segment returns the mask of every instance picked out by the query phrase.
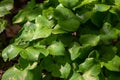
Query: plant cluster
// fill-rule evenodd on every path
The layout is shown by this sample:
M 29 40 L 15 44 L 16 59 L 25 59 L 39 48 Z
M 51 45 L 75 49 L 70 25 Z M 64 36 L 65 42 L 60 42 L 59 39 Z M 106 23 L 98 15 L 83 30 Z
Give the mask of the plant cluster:
M 14 66 L 8 69 L 3 75 L 2 80 L 120 80 L 120 39 L 119 41 L 120 35 L 120 0 L 46 0 L 42 3 L 36 3 L 35 0 L 30 0 L 28 4 L 15 15 L 12 20 L 13 24 L 18 24 L 22 26 L 22 27 L 17 36 L 12 39 L 10 43 L 2 52 L 2 56 L 5 61 L 11 60 L 18 57 L 18 62 L 14 64 Z M 14 0 L 2 0 L 0 3 L 0 16 L 1 17 L 9 13 L 9 12 L 13 7 Z M 5 29 L 6 21 L 0 18 L 0 33 Z

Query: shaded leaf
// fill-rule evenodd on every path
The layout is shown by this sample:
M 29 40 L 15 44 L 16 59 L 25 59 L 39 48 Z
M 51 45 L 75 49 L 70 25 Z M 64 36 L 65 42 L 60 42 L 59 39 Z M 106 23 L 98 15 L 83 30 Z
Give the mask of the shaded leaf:
M 80 18 L 80 22 L 84 23 L 88 21 L 91 17 L 93 13 L 92 11 L 87 11 L 83 13 L 79 13 L 76 15 Z M 80 12 L 81 12 L 81 11 L 80 10 Z
M 116 55 L 117 51 L 117 48 L 113 46 L 108 45 L 110 46 L 100 46 L 98 50 L 98 51 L 100 54 L 101 55 L 100 60 L 104 62 L 106 62 L 112 59 L 114 59 L 112 58 Z
M 61 28 L 62 29 L 66 31 L 76 31 L 78 28 L 80 24 L 80 22 L 77 16 L 75 15 L 74 14 L 71 10 L 64 7 L 63 8 L 63 4 L 62 6 L 61 4 L 57 6 L 54 13 L 55 18 L 58 20 L 58 23 Z M 65 14 L 65 12 L 66 12 L 66 13 Z M 58 15 L 59 15 L 59 16 L 58 17 Z

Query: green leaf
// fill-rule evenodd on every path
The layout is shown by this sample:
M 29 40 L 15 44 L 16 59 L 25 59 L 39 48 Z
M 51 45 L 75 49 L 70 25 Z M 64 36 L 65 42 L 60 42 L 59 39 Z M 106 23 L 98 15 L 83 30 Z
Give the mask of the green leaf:
M 6 61 L 7 61 L 8 58 L 10 60 L 16 57 L 22 50 L 22 48 L 18 46 L 12 44 L 8 46 L 2 51 L 2 56 L 5 62 Z
M 108 80 L 114 80 L 112 79 L 116 80 L 120 80 L 120 75 L 119 77 L 120 73 L 120 72 L 110 71 L 106 71 L 107 77 L 106 75 L 107 79 Z
M 101 28 L 102 25 L 103 27 L 104 20 L 106 16 L 106 14 L 102 12 L 94 12 L 91 17 L 91 20 L 94 25 L 96 25 L 96 27 Z
M 52 28 L 54 25 L 54 21 L 53 20 L 49 20 L 44 16 L 40 15 L 36 18 L 35 22 L 37 25 L 37 26 L 42 28 L 43 27 Z
M 7 14 L 11 12 L 9 12 L 13 7 L 14 0 L 2 0 L 0 3 L 0 17 L 2 17 Z
M 95 8 L 94 6 L 93 10 L 96 11 L 104 12 L 110 9 L 110 5 L 100 4 L 95 4 Z
M 98 74 L 99 76 L 101 69 L 101 65 L 100 64 L 96 64 L 94 65 L 87 71 L 83 74 L 84 79 L 87 80 L 99 80 Z
M 61 75 L 59 69 L 60 69 L 60 65 L 56 64 L 53 64 L 55 65 L 51 65 L 53 66 L 52 75 L 54 77 L 60 77 Z
M 19 40 L 30 41 L 41 38 L 45 38 L 49 36 L 50 34 L 51 36 L 51 32 L 52 30 L 51 29 L 46 27 L 42 27 L 38 26 L 33 23 L 29 22 L 27 22 L 24 26 L 22 30 L 21 34 L 18 39 Z
M 93 13 L 92 11 L 85 11 L 84 13 L 84 10 L 82 14 L 81 11 L 76 15 L 80 18 L 80 22 L 84 23 L 88 21 L 91 17 Z
M 62 29 L 66 31 L 71 31 L 69 32 L 74 31 L 75 31 L 79 28 L 80 22 L 78 18 L 71 10 L 66 8 L 64 6 L 63 7 L 61 3 L 60 6 L 59 4 L 55 10 L 54 15 L 55 17 L 58 21 L 58 23 L 61 28 Z M 58 15 L 59 15 L 59 16 L 58 17 Z
M 73 8 L 75 9 L 79 8 L 83 6 L 94 2 L 98 0 L 83 0 L 80 4 Z
M 92 49 L 92 46 L 90 45 L 83 45 L 85 46 L 80 46 L 80 53 L 81 53 L 79 57 L 82 61 L 83 60 L 87 58 Z
M 36 17 L 42 13 L 42 11 L 43 5 L 41 4 L 35 4 L 35 0 L 32 0 L 29 2 L 28 3 L 24 8 L 25 9 L 19 10 L 18 14 L 14 16 L 12 20 L 14 24 L 17 23 L 19 23 L 29 21 L 35 20 Z
M 72 8 L 78 4 L 79 0 L 57 0 L 64 6 L 70 8 Z
M 49 57 L 44 58 L 42 62 L 41 61 L 41 65 L 42 69 L 44 69 L 48 71 L 48 72 L 52 72 L 54 69 L 54 65 L 55 65 L 51 56 L 47 56 Z M 48 65 L 49 65 L 49 66 L 48 67 Z
M 54 8 L 50 7 L 47 9 L 45 9 L 41 12 L 43 13 L 41 14 L 49 20 L 51 20 L 53 18 L 54 12 Z
M 3 19 L 0 19 L 0 33 L 4 31 L 6 27 L 7 21 Z
M 111 71 L 115 71 L 119 72 L 120 70 L 120 57 L 119 56 L 115 56 L 114 58 L 106 63 L 103 64 L 107 69 Z
M 100 60 L 106 62 L 110 60 L 115 56 L 117 52 L 117 48 L 114 46 L 109 45 L 107 46 L 101 45 L 103 46 L 97 47 L 99 48 L 98 51 L 100 54 L 101 55 Z
M 69 79 L 72 80 L 86 80 L 79 74 L 81 73 L 74 72 L 71 78 Z
M 79 65 L 79 70 L 77 71 L 81 72 L 85 72 L 89 70 L 95 63 L 94 58 L 87 58 L 84 62 Z
M 65 51 L 65 50 L 64 46 L 62 42 L 53 42 L 52 44 L 47 47 L 49 48 L 47 48 L 50 54 L 53 55 L 59 56 L 60 55 L 64 55 Z
M 116 6 L 112 6 L 112 9 L 111 7 L 110 12 L 116 15 L 119 20 L 120 20 L 120 6 L 118 5 L 114 5 Z
M 71 69 L 71 65 L 68 63 L 66 63 L 63 67 L 62 65 L 60 70 L 61 74 L 61 78 L 67 78 L 69 76 Z
M 82 43 L 84 45 L 88 45 L 95 46 L 99 43 L 100 37 L 99 35 L 87 34 L 83 35 L 82 34 L 79 40 L 81 44 Z
M 88 56 L 88 57 L 92 58 L 90 57 L 97 59 L 99 59 L 100 54 L 99 53 L 97 50 L 94 50 L 90 52 Z
M 103 28 L 101 30 L 101 35 L 100 33 L 101 41 L 101 42 L 105 44 L 109 44 L 113 41 L 111 40 L 116 40 L 117 39 L 119 34 L 120 34 L 120 30 L 116 29 L 117 28 L 112 28 L 112 25 L 110 23 L 106 22 L 105 24 L 104 22 Z
M 20 53 L 21 57 L 28 60 L 33 61 L 38 61 L 39 59 L 40 54 L 40 50 L 32 47 L 29 47 L 27 48 Z
M 70 45 L 73 41 L 73 36 L 68 34 L 62 34 L 58 36 L 59 41 L 61 41 L 64 45 L 65 47 L 69 47 Z
M 34 48 L 37 50 L 39 50 L 39 52 L 45 56 L 48 56 L 49 52 L 46 48 L 46 46 L 45 45 L 41 45 L 38 43 L 36 44 L 34 44 Z
M 66 31 L 62 29 L 61 29 L 60 25 L 57 24 L 52 30 L 52 33 L 55 34 L 60 34 L 67 33 L 67 31 Z
M 13 67 L 9 69 L 3 74 L 2 79 L 3 80 L 33 80 L 33 74 L 28 70 L 27 69 L 23 70 L 18 69 L 16 66 L 13 66 Z
M 80 51 L 80 47 L 79 43 L 76 42 L 75 41 L 69 49 L 70 54 L 71 58 L 71 60 L 74 60 L 79 57 L 80 53 L 79 49 Z
M 118 6 L 120 5 L 120 0 L 113 0 L 115 1 L 115 5 L 119 5 Z

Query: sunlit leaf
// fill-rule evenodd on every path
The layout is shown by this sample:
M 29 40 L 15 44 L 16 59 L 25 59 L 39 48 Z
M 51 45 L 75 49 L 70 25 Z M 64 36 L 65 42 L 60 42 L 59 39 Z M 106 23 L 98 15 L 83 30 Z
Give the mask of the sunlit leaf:
M 71 8 L 77 5 L 79 1 L 80 0 L 57 0 L 66 7 Z
M 63 67 L 62 65 L 60 70 L 61 74 L 61 78 L 67 78 L 70 73 L 71 69 L 71 67 L 69 63 L 66 63 Z
M 16 57 L 22 50 L 22 48 L 18 46 L 16 46 L 12 44 L 10 45 L 3 50 L 2 52 L 2 56 L 5 62 L 6 61 L 7 61 L 8 58 L 10 60 Z
M 72 80 L 86 80 L 79 74 L 81 73 L 74 72 L 71 78 L 69 79 Z
M 30 61 L 35 61 L 39 60 L 40 53 L 39 49 L 36 49 L 32 47 L 29 47 L 27 48 L 20 53 L 21 56 L 25 59 L 32 60 Z
M 74 60 L 79 57 L 80 53 L 79 49 L 80 51 L 80 45 L 76 42 L 75 41 L 69 49 L 70 54 L 71 58 L 71 60 Z
M 5 21 L 7 20 L 0 19 L 0 33 L 4 31 L 6 27 L 7 22 Z
M 120 57 L 119 56 L 115 56 L 112 60 L 108 61 L 108 63 L 104 63 L 105 67 L 109 70 L 111 71 L 115 71 L 119 72 L 120 70 Z
M 81 35 L 80 40 L 79 38 L 80 43 L 84 44 L 82 45 L 87 45 L 96 46 L 98 43 L 100 39 L 100 36 L 98 35 L 86 34 L 85 35 Z
M 60 55 L 64 55 L 65 51 L 65 49 L 63 43 L 59 42 L 53 42 L 49 47 L 48 45 L 48 50 L 51 55 L 58 55 L 56 56 Z
M 109 8 L 110 10 L 110 6 L 109 5 L 101 4 L 95 4 L 95 7 L 93 9 L 94 11 L 98 11 L 103 12 L 108 10 Z
M 13 7 L 14 0 L 2 0 L 0 3 L 0 17 L 4 17 L 3 16 L 10 13 L 10 11 Z
M 21 70 L 19 69 L 15 66 L 13 66 L 13 67 L 7 70 L 2 77 L 2 80 L 33 80 L 33 75 L 30 71 L 25 69 L 26 70 Z

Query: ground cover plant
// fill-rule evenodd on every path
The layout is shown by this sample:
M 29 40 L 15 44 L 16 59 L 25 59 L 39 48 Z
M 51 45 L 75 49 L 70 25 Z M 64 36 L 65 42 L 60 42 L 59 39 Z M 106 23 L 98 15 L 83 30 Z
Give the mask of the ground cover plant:
M 19 9 L 18 13 L 12 17 L 12 23 L 22 26 L 18 34 L 12 38 L 7 46 L 3 50 L 2 45 L 6 43 L 0 37 L 0 54 L 5 62 L 11 61 L 15 59 L 17 62 L 14 63 L 13 66 L 6 70 L 2 76 L 2 80 L 120 80 L 120 23 L 120 0 L 45 0 L 41 3 L 37 2 L 39 0 L 29 0 L 23 9 Z M 10 11 L 14 6 L 14 0 L 2 0 L 0 3 L 0 34 L 6 29 L 7 22 L 4 18 L 5 15 L 10 13 Z

